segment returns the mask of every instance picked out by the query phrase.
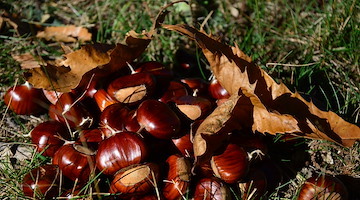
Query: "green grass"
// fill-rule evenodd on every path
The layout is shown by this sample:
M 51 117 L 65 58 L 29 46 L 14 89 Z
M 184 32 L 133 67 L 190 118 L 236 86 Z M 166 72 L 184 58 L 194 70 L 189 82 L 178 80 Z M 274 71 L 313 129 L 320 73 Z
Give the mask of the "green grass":
M 325 110 L 332 110 L 350 122 L 360 124 L 360 70 L 359 66 L 360 48 L 360 6 L 358 1 L 354 0 L 345 1 L 331 0 L 327 1 L 309 0 L 304 1 L 298 0 L 293 1 L 279 0 L 272 1 L 250 0 L 245 3 L 231 0 L 219 1 L 215 0 L 199 1 L 191 0 L 192 8 L 183 3 L 177 4 L 170 8 L 170 13 L 166 18 L 165 23 L 171 24 L 186 23 L 199 27 L 211 10 L 215 9 L 204 27 L 205 31 L 210 32 L 220 37 L 222 41 L 231 45 L 235 43 L 260 66 L 279 82 L 284 82 L 290 89 L 311 96 L 316 104 Z M 19 14 L 24 22 L 39 23 L 47 13 L 50 17 L 41 24 L 47 26 L 73 24 L 88 27 L 93 33 L 94 42 L 99 42 L 112 44 L 121 42 L 129 30 L 141 31 L 150 29 L 152 22 L 160 8 L 166 4 L 161 1 L 154 0 L 130 1 L 121 0 L 87 1 L 61 1 L 57 3 L 45 2 L 35 0 L 27 1 L 6 0 L 0 3 L 0 13 L 5 12 Z M 60 56 L 61 52 L 59 43 L 42 41 L 29 34 L 18 36 L 11 27 L 3 27 L 0 31 L 0 85 L 1 97 L 8 88 L 14 84 L 17 79 L 19 84 L 24 82 L 19 64 L 12 59 L 11 54 L 24 52 L 39 53 L 43 56 L 53 57 Z M 176 33 L 160 29 L 144 55 L 139 61 L 156 60 L 162 62 L 171 67 L 177 62 L 174 56 L 179 47 L 188 48 L 194 52 L 196 48 L 194 43 Z M 6 142 L 29 142 L 29 138 L 23 136 L 39 121 L 25 117 L 18 117 L 9 110 L 6 115 L 2 114 L 1 118 L 10 120 L 2 120 L 1 141 Z M 10 199 L 21 198 L 20 182 L 25 173 L 40 163 L 47 162 L 38 155 L 35 159 L 25 162 L 23 168 L 15 170 L 8 167 L 0 168 L 1 179 L 0 184 L 1 192 L 8 192 Z M 360 175 L 360 165 L 354 166 L 353 173 Z M 4 102 L 0 99 L 0 107 L 3 114 L 6 109 Z M 198 55 L 198 62 L 206 63 L 205 57 Z M 81 44 L 73 44 L 72 48 L 79 48 Z M 273 194 L 274 199 L 278 198 Z

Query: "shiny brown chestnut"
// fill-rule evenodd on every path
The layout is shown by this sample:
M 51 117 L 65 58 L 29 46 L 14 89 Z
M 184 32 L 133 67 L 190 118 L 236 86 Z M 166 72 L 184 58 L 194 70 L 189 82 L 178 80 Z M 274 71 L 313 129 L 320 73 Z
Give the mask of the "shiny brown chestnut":
M 175 99 L 173 101 L 179 110 L 187 117 L 191 120 L 195 120 L 203 118 L 208 115 L 211 111 L 212 109 L 212 105 L 211 101 L 205 98 L 195 96 L 191 96 L 187 95 L 188 96 L 182 96 Z
M 338 179 L 335 177 L 327 175 L 319 175 L 321 176 L 314 175 L 305 181 L 300 190 L 297 200 L 311 200 L 316 199 L 321 200 L 319 199 L 336 200 L 347 200 L 348 198 L 348 193 L 347 189 L 343 183 Z
M 262 170 L 257 167 L 252 167 L 254 168 L 251 168 L 248 174 L 244 179 L 240 181 L 238 185 L 241 193 L 241 198 L 245 200 L 249 199 L 254 200 L 259 200 L 263 198 L 267 191 L 267 178 L 265 174 Z
M 172 100 L 182 96 L 188 95 L 188 90 L 183 83 L 176 81 L 170 81 L 167 88 L 162 94 L 160 98 L 158 100 L 164 103 L 167 103 Z M 164 87 L 163 85 L 162 87 Z
M 239 146 L 243 147 L 249 153 L 255 150 L 259 150 L 260 151 L 264 154 L 267 154 L 268 152 L 268 147 L 262 134 L 256 133 L 254 133 L 250 130 L 244 130 L 242 131 L 233 131 L 233 133 L 230 137 L 230 139 L 231 143 L 236 144 Z
M 173 78 L 173 72 L 165 67 L 162 63 L 155 61 L 150 61 L 139 64 L 139 65 L 135 70 L 135 72 L 139 73 L 140 72 L 145 72 L 153 74 L 157 79 L 162 77 L 163 78 L 169 79 L 169 80 Z
M 144 162 L 148 155 L 148 151 L 147 146 L 143 140 L 138 134 L 131 132 L 120 132 L 102 141 L 99 146 L 96 156 L 96 165 L 99 170 L 103 173 L 107 175 L 113 175 L 119 170 L 128 166 Z
M 99 129 L 90 129 L 88 130 L 82 130 L 79 135 L 78 138 L 75 143 L 86 147 L 92 150 L 97 150 L 100 142 L 104 139 L 104 136 L 101 130 Z
M 77 179 L 80 182 L 84 182 L 88 181 L 92 172 L 94 172 L 95 166 L 95 152 L 84 146 L 77 144 L 68 144 L 63 146 L 55 153 L 53 157 L 52 164 L 58 165 L 63 175 L 70 179 L 74 181 Z
M 56 104 L 57 101 L 63 93 L 61 92 L 60 92 L 49 90 L 42 89 L 43 92 L 45 97 L 46 97 L 51 104 Z
M 124 127 L 126 131 L 134 132 L 138 132 L 139 131 L 141 127 L 138 122 L 137 119 L 136 114 L 136 110 L 131 110 L 128 114 L 128 115 L 124 121 Z
M 100 129 L 102 130 L 106 137 L 109 137 L 115 134 L 124 130 L 125 130 L 125 126 L 124 123 L 129 113 L 129 109 L 126 107 L 121 103 L 116 103 L 111 105 L 110 105 L 104 109 L 100 116 Z
M 254 133 L 250 130 L 247 131 L 243 130 L 241 131 L 233 131 L 233 133 L 230 137 L 230 139 L 231 143 L 240 146 L 248 153 L 250 162 L 253 164 L 259 162 L 261 162 L 267 155 L 268 151 L 268 147 L 264 137 L 260 134 L 258 133 Z
M 118 102 L 118 101 L 114 99 L 103 89 L 99 89 L 93 96 L 93 97 L 99 108 L 101 112 L 108 106 L 114 104 Z
M 224 184 L 222 183 L 220 179 L 213 177 L 209 178 L 204 178 L 199 181 L 196 185 L 194 197 L 194 200 L 230 200 L 231 198 L 230 191 L 228 187 Z
M 108 94 L 119 102 L 131 105 L 137 104 L 144 100 L 152 95 L 156 87 L 156 82 L 154 77 L 151 73 L 141 72 L 140 73 L 136 73 L 120 77 L 111 82 L 107 89 Z
M 233 144 L 228 144 L 225 150 L 222 154 L 218 155 L 212 156 L 211 160 L 211 164 L 212 170 L 213 170 L 215 175 L 220 178 L 225 182 L 230 184 L 235 183 L 246 175 L 249 169 L 249 164 L 248 155 L 246 151 L 241 147 L 237 145 Z
M 85 96 L 88 97 L 93 98 L 95 93 L 99 90 L 97 89 L 98 85 L 98 80 L 95 80 L 90 78 L 87 82 L 86 87 L 87 88 L 79 87 L 74 89 L 76 92 L 80 94 L 85 93 Z M 88 78 L 86 78 L 81 81 L 86 81 L 84 80 Z
M 141 127 L 144 127 L 146 131 L 155 137 L 161 139 L 169 139 L 175 136 L 179 132 L 181 125 L 180 119 L 178 117 L 170 108 L 167 104 L 161 102 L 156 100 L 146 100 L 140 104 L 137 110 L 137 119 Z
M 159 168 L 157 164 L 151 163 L 145 163 L 147 164 L 136 165 L 132 165 L 126 168 L 122 169 L 114 175 L 114 178 L 110 185 L 110 193 L 119 193 L 120 196 L 128 197 L 142 195 L 146 194 L 154 190 L 159 180 Z
M 184 78 L 180 80 L 183 84 L 184 83 L 191 89 L 192 93 L 191 95 L 196 96 L 204 97 L 208 97 L 208 91 L 209 83 L 206 81 L 200 78 Z
M 155 98 L 159 97 L 163 94 L 166 89 L 166 86 L 170 84 L 168 83 L 174 78 L 174 74 L 172 70 L 166 68 L 162 63 L 155 61 L 150 61 L 142 63 L 135 69 L 135 72 L 139 73 L 140 72 L 146 72 L 151 74 L 155 77 L 156 81 L 156 90 L 155 90 L 153 95 Z
M 210 83 L 208 90 L 209 90 L 209 94 L 215 99 L 226 99 L 230 97 L 230 95 L 220 84 L 217 80 L 216 78 L 213 78 Z
M 178 138 L 173 138 L 172 141 L 173 143 L 183 156 L 193 158 L 194 156 L 193 147 L 193 143 L 191 142 L 190 133 L 188 133 Z
M 196 175 L 202 178 L 209 178 L 214 177 L 213 173 L 214 173 L 211 167 L 211 165 L 210 161 L 208 161 L 206 162 L 200 163 L 196 165 L 195 172 Z
M 56 111 L 55 105 L 53 104 L 52 103 L 49 107 L 48 114 L 50 118 L 50 119 L 60 122 L 60 120 L 58 116 L 55 111 Z
M 43 93 L 41 89 L 38 89 L 31 86 L 30 83 L 26 82 L 26 83 L 12 87 L 8 89 L 4 96 L 4 101 L 7 106 L 18 115 L 25 115 L 38 114 L 44 112 L 48 106 L 48 102 Z
M 84 196 L 82 189 L 82 188 L 80 185 L 74 188 L 72 188 L 64 192 L 59 199 L 61 198 L 62 199 L 66 199 L 70 200 L 75 199 L 79 199 L 83 194 Z
M 76 100 L 75 95 L 72 93 L 63 93 L 59 99 L 54 106 L 50 106 L 49 110 L 49 114 L 51 118 L 65 124 L 69 124 L 70 127 L 75 128 L 87 129 L 91 127 L 93 125 L 94 121 L 95 120 L 93 115 L 80 103 L 82 102 L 75 102 Z
M 162 196 L 155 194 L 146 194 L 148 195 L 135 196 L 130 198 L 130 200 L 165 200 Z
M 24 176 L 22 184 L 22 188 L 25 195 L 26 196 L 35 199 L 51 199 L 54 197 L 58 196 L 59 192 L 60 175 L 60 171 L 58 167 L 55 165 L 44 165 L 36 168 L 30 171 L 29 173 Z
M 59 148 L 67 141 L 71 139 L 71 136 L 66 126 L 59 122 L 55 121 L 49 121 L 38 124 L 30 133 L 30 136 L 33 144 L 37 146 L 36 150 L 40 153 L 41 151 L 43 156 L 48 156 L 52 157 Z
M 178 200 L 182 199 L 187 191 L 190 184 L 191 174 L 191 165 L 189 161 L 184 157 L 177 155 L 171 155 L 166 161 L 169 167 L 167 178 L 168 179 L 164 180 L 165 184 L 162 190 L 163 196 L 168 200 Z

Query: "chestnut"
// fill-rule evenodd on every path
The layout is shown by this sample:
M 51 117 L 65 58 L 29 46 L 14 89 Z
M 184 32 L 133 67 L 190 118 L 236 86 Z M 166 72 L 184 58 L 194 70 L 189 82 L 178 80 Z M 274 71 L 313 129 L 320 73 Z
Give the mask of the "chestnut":
M 99 108 L 101 112 L 108 106 L 112 104 L 119 102 L 114 99 L 103 89 L 99 89 L 93 96 L 93 97 Z
M 110 186 L 110 193 L 119 193 L 120 195 L 125 197 L 142 195 L 149 193 L 157 187 L 157 183 L 159 179 L 159 168 L 156 164 L 152 163 L 145 163 L 147 164 L 136 165 L 132 165 L 126 168 L 122 169 L 114 175 L 114 178 Z
M 213 78 L 210 83 L 209 88 L 208 86 L 209 94 L 215 99 L 227 99 L 231 96 L 230 95 L 220 84 L 217 80 L 216 78 Z
M 88 181 L 91 173 L 94 172 L 95 164 L 94 166 L 95 160 L 95 152 L 84 146 L 77 144 L 68 144 L 63 146 L 55 153 L 53 157 L 52 164 L 58 165 L 64 176 L 74 181 L 77 179 L 80 182 L 84 182 Z
M 80 144 L 92 150 L 97 150 L 100 142 L 104 139 L 104 136 L 101 130 L 99 129 L 92 129 L 88 130 L 82 130 L 79 135 L 78 139 L 76 140 L 76 144 Z
M 69 131 L 66 126 L 59 122 L 55 121 L 49 121 L 38 124 L 31 132 L 30 131 L 31 142 L 37 146 L 37 151 L 42 153 L 43 156 L 48 156 L 52 157 L 55 153 L 65 142 L 65 140 L 70 140 L 71 138 Z
M 124 123 L 124 129 L 127 131 L 134 132 L 138 132 L 141 128 L 141 127 L 138 122 L 137 119 L 136 114 L 136 110 L 131 110 L 130 112 L 129 110 L 128 116 L 125 118 Z
M 191 120 L 195 120 L 203 118 L 208 115 L 211 111 L 212 109 L 212 105 L 211 101 L 205 98 L 195 96 L 191 96 L 187 95 L 188 96 L 182 96 L 175 99 L 173 101 L 179 110 L 187 117 Z
M 249 157 L 249 161 L 253 164 L 260 162 L 267 156 L 268 152 L 268 147 L 264 137 L 260 134 L 258 133 L 254 133 L 251 131 L 247 131 L 241 130 L 243 131 L 233 131 L 233 133 L 230 137 L 230 139 L 231 143 L 240 146 L 247 152 Z
M 188 90 L 183 83 L 176 81 L 170 81 L 167 88 L 162 94 L 160 98 L 158 100 L 164 103 L 167 103 L 181 96 L 185 96 L 188 95 Z M 163 85 L 162 87 L 164 87 Z
M 25 195 L 25 196 L 36 199 L 50 199 L 54 197 L 58 196 L 59 192 L 60 174 L 60 169 L 55 165 L 44 165 L 36 168 L 32 170 L 24 176 L 22 184 L 22 189 Z
M 102 130 L 106 137 L 109 137 L 119 132 L 124 130 L 125 128 L 124 122 L 128 116 L 129 110 L 128 108 L 123 105 L 125 104 L 120 103 L 117 103 L 110 105 L 104 109 L 100 116 L 100 129 Z
M 4 96 L 4 101 L 7 106 L 18 115 L 25 115 L 38 114 L 44 112 L 48 105 L 49 104 L 43 93 L 41 89 L 34 88 L 30 85 L 31 84 L 27 82 L 21 85 L 17 85 L 8 89 Z
M 155 86 L 156 82 L 154 76 L 149 73 L 143 72 L 139 72 L 141 73 L 136 73 L 120 77 L 116 79 L 110 83 L 107 89 L 108 94 L 119 102 L 124 103 L 131 105 L 137 104 L 144 100 L 152 95 L 155 90 Z
M 267 154 L 268 152 L 268 147 L 265 141 L 265 139 L 262 135 L 258 133 L 254 133 L 250 130 L 245 131 L 245 130 L 241 131 L 234 131 L 230 138 L 231 143 L 236 144 L 239 146 L 243 147 L 246 151 L 250 153 L 251 152 L 257 150 L 261 151 L 263 154 Z
M 57 101 L 63 93 L 61 92 L 60 92 L 49 90 L 42 89 L 45 97 L 46 97 L 51 104 L 56 104 Z
M 318 176 L 314 175 L 305 181 L 305 182 L 302 186 L 299 192 L 298 200 L 322 199 L 335 200 L 347 200 L 348 198 L 348 193 L 347 189 L 343 183 L 338 179 L 334 177 L 327 175 L 322 175 Z
M 135 70 L 135 72 L 139 73 L 140 72 L 147 72 L 152 74 L 157 77 L 156 78 L 157 80 L 162 77 L 167 79 L 169 80 L 173 78 L 173 72 L 165 67 L 162 63 L 155 61 L 147 61 L 149 62 L 140 63 L 138 67 Z
M 74 188 L 72 188 L 64 192 L 59 199 L 61 198 L 62 199 L 70 199 L 68 200 L 74 199 L 78 199 L 82 196 L 84 192 L 82 191 L 82 187 L 79 185 Z
M 80 103 L 82 102 L 74 102 L 76 101 L 75 96 L 73 93 L 63 93 L 60 97 L 59 99 L 54 106 L 50 106 L 49 110 L 49 114 L 53 119 L 69 125 L 70 127 L 75 128 L 87 129 L 91 127 L 93 125 L 94 121 L 95 120 L 93 115 Z
M 145 130 L 155 137 L 161 139 L 169 139 L 174 136 L 179 132 L 181 125 L 180 119 L 178 117 L 170 108 L 167 104 L 161 102 L 156 100 L 146 100 L 140 104 L 137 110 L 137 119 L 140 125 L 145 128 Z
M 204 178 L 199 181 L 196 185 L 194 197 L 194 200 L 230 200 L 231 198 L 230 191 L 228 187 L 217 178 L 213 177 L 209 178 Z
M 135 133 L 131 132 L 120 132 L 104 140 L 100 143 L 96 157 L 96 165 L 99 170 L 103 173 L 107 175 L 113 175 L 119 170 L 128 166 L 144 162 L 148 155 L 148 150 L 146 145 L 142 138 Z
M 257 167 L 252 167 L 254 168 L 251 168 L 248 174 L 244 179 L 240 181 L 238 185 L 241 193 L 241 198 L 243 199 L 261 200 L 267 191 L 267 178 L 265 174 L 262 170 Z
M 193 96 L 208 97 L 208 91 L 209 83 L 206 81 L 200 78 L 184 78 L 180 80 L 183 84 L 184 83 L 191 89 L 192 93 Z
M 171 155 L 166 161 L 169 166 L 168 174 L 166 180 L 164 180 L 165 184 L 162 190 L 163 195 L 166 199 L 171 200 L 179 200 L 183 198 L 185 193 L 187 192 L 190 183 L 191 173 L 191 166 L 189 161 L 184 157 L 177 155 Z
M 85 97 L 88 97 L 93 98 L 95 93 L 99 90 L 97 89 L 98 85 L 98 80 L 95 80 L 90 77 L 85 76 L 81 81 L 82 82 L 86 82 L 86 84 L 80 83 L 78 87 L 74 89 L 75 92 L 80 93 L 85 93 Z
M 247 152 L 241 147 L 234 144 L 229 144 L 223 153 L 219 155 L 212 156 L 211 161 L 211 166 L 216 176 L 220 178 L 225 182 L 231 184 L 236 182 L 242 178 L 247 174 L 249 167 L 249 162 Z
M 131 200 L 163 200 L 165 199 L 161 196 L 156 195 L 158 194 L 146 194 L 148 195 L 140 196 L 136 196 L 129 199 Z
M 173 138 L 172 141 L 173 143 L 183 156 L 193 158 L 194 156 L 193 147 L 193 143 L 191 142 L 190 133 L 188 133 L 178 138 Z
M 210 161 L 205 161 L 207 162 L 198 163 L 196 166 L 195 170 L 195 174 L 202 178 L 207 178 L 214 177 L 214 173 L 211 167 L 211 165 Z
M 139 73 L 140 72 L 144 72 L 152 74 L 155 77 L 156 81 L 156 90 L 155 90 L 153 95 L 155 98 L 159 97 L 166 91 L 167 87 L 166 87 L 173 78 L 174 74 L 172 70 L 166 68 L 162 63 L 155 61 L 150 61 L 139 64 L 139 65 L 135 70 L 135 72 Z

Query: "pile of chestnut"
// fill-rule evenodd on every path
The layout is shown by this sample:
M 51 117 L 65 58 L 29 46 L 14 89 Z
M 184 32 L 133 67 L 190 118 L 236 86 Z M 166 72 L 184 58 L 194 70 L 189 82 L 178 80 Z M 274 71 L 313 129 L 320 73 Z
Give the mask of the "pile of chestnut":
M 216 106 L 225 101 L 230 96 L 214 78 L 209 82 L 199 78 L 192 77 L 180 78 L 159 62 L 152 61 L 136 65 L 135 70 L 123 72 L 115 77 L 108 77 L 104 80 L 89 81 L 86 87 L 66 93 L 57 92 L 34 88 L 28 83 L 10 88 L 5 95 L 5 103 L 16 113 L 22 115 L 37 114 L 47 112 L 51 120 L 39 124 L 30 132 L 31 140 L 40 154 L 51 157 L 52 163 L 35 168 L 23 178 L 23 192 L 27 197 L 50 199 L 58 197 L 69 198 L 84 198 L 90 195 L 95 198 L 124 199 L 167 199 L 171 200 L 190 199 L 200 200 L 211 199 L 261 199 L 265 195 L 270 195 L 282 181 L 282 171 L 267 155 L 268 148 L 262 135 L 243 130 L 231 135 L 231 139 L 207 162 L 193 166 L 194 161 L 192 137 L 202 120 L 208 116 Z M 331 177 L 313 177 L 304 184 L 298 199 L 311 199 L 319 197 L 328 197 L 339 199 L 347 199 L 346 189 L 341 182 Z

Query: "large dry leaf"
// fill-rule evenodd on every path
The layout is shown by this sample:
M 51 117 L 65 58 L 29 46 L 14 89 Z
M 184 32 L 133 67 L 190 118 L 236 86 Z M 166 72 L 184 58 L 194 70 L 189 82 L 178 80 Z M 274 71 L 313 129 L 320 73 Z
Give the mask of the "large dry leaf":
M 254 131 L 266 132 L 271 134 L 282 133 L 296 133 L 302 136 L 317 139 L 324 139 L 338 143 L 347 146 L 351 146 L 354 142 L 360 138 L 360 128 L 353 124 L 347 122 L 333 112 L 320 111 L 312 102 L 308 102 L 297 93 L 293 93 L 283 84 L 278 84 L 264 71 L 253 63 L 250 58 L 243 53 L 237 46 L 231 47 L 220 42 L 212 38 L 206 34 L 186 25 L 164 25 L 165 28 L 177 31 L 196 41 L 202 49 L 211 66 L 213 73 L 224 88 L 232 95 L 240 95 L 239 92 L 246 91 L 256 96 L 259 100 L 258 104 L 253 104 L 256 109 L 262 104 L 265 109 L 272 112 L 268 114 L 286 115 L 291 117 L 292 121 L 296 120 L 296 125 L 292 131 L 287 129 L 277 128 L 269 128 L 269 125 L 279 123 L 279 121 L 273 121 L 273 117 L 253 112 L 253 117 L 254 121 L 250 125 Z M 262 121 L 267 123 L 255 123 Z M 241 121 L 242 119 L 236 119 Z
M 36 36 L 36 37 L 41 38 L 43 38 L 47 40 L 53 40 L 63 42 L 73 42 L 80 41 L 82 42 L 91 41 L 92 34 L 85 28 L 81 27 L 77 27 L 73 25 L 68 25 L 70 26 L 65 26 L 45 27 L 44 31 L 39 31 Z
M 64 55 L 65 59 L 59 62 L 53 63 L 47 63 L 47 65 L 42 67 L 29 70 L 25 75 L 28 81 L 36 87 L 48 90 L 55 90 L 59 92 L 68 92 L 77 87 L 82 88 L 87 85 L 89 80 L 92 78 L 96 81 L 97 79 L 101 79 L 107 76 L 112 75 L 141 55 L 147 47 L 155 33 L 155 29 L 158 28 L 163 21 L 167 12 L 162 9 L 154 22 L 150 31 L 139 34 L 133 31 L 128 32 L 123 44 L 118 44 L 115 46 L 103 44 L 99 44 L 85 45 L 79 50 L 68 53 Z
M 143 53 L 150 41 L 150 37 L 139 38 L 140 36 L 131 32 L 127 37 L 124 44 L 117 44 L 116 46 L 104 44 L 97 44 L 85 45 L 80 49 L 64 55 L 65 59 L 60 62 L 58 60 L 57 65 L 49 64 L 41 68 L 32 69 L 25 74 L 29 82 L 38 88 L 43 88 L 47 90 L 55 90 L 61 92 L 68 92 L 78 86 L 83 78 L 91 76 L 95 73 L 95 79 L 110 75 L 125 66 L 127 62 L 131 62 Z
M 194 154 L 197 161 L 201 163 L 209 159 L 217 149 L 221 147 L 228 138 L 233 130 L 250 129 L 248 128 L 257 127 L 258 132 L 268 132 L 279 131 L 289 133 L 300 133 L 301 131 L 297 125 L 297 121 L 291 115 L 283 115 L 273 112 L 268 111 L 264 105 L 260 101 L 258 97 L 245 89 L 240 88 L 239 93 L 234 94 L 225 102 L 216 108 L 203 122 L 198 128 L 193 140 L 194 146 Z
M 35 58 L 32 54 L 28 53 L 18 55 L 12 54 L 13 59 L 20 63 L 21 68 L 24 69 L 30 69 L 37 68 L 41 67 L 40 62 L 41 64 L 41 58 Z
M 58 61 L 59 65 L 48 64 L 40 68 L 36 68 L 32 69 L 25 73 L 25 76 L 30 83 L 35 87 L 39 88 L 43 88 L 47 90 L 55 90 L 61 92 L 68 92 L 72 89 L 77 87 L 81 80 L 84 74 L 98 67 L 103 67 L 110 61 L 111 57 L 110 55 L 111 51 L 114 47 L 110 45 L 102 44 L 94 44 L 92 45 L 85 45 L 79 50 L 64 55 L 65 59 L 61 61 Z

